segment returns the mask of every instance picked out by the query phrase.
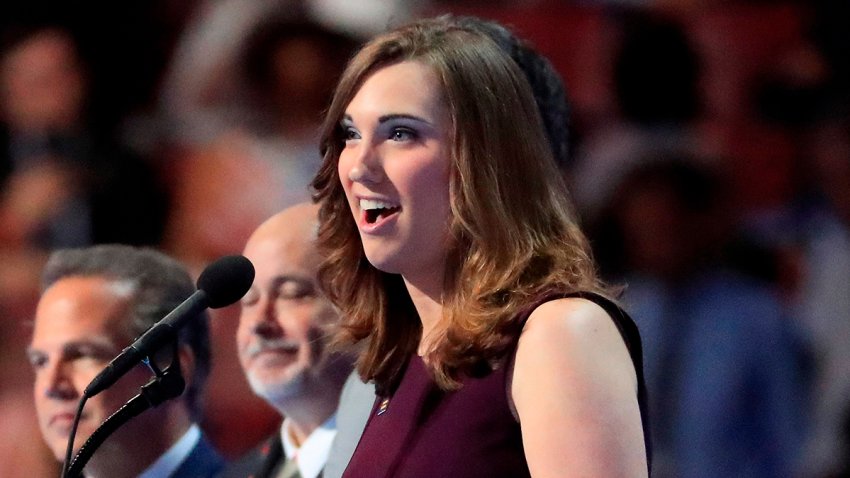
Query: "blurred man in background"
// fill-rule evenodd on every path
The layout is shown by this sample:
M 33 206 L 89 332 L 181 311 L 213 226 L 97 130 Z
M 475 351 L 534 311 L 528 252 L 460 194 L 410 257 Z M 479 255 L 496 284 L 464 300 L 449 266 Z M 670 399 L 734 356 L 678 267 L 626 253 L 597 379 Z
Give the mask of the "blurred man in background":
M 35 373 L 34 398 L 42 435 L 57 460 L 63 460 L 77 406 L 85 388 L 103 368 L 138 336 L 162 318 L 194 292 L 193 284 L 187 272 L 178 262 L 154 250 L 112 245 L 60 250 L 52 254 L 43 272 L 43 292 L 37 307 L 32 338 L 26 354 Z M 210 367 L 210 355 L 207 319 L 205 313 L 180 330 L 175 356 L 165 357 L 167 362 L 178 363 L 186 382 L 186 389 L 182 397 L 161 404 L 141 417 L 133 418 L 108 438 L 92 457 L 85 469 L 85 476 L 93 478 L 152 477 L 212 477 L 223 467 L 223 460 L 204 438 L 197 424 L 200 418 L 201 394 Z M 74 442 L 75 453 L 100 424 L 136 394 L 153 374 L 141 365 L 130 371 L 112 386 L 87 401 Z M 169 355 L 168 347 L 156 355 Z
M 254 283 L 243 299 L 237 341 L 240 361 L 252 389 L 285 417 L 279 433 L 235 464 L 224 475 L 228 477 L 287 477 L 316 478 L 323 470 L 336 430 L 335 413 L 341 388 L 352 367 L 351 358 L 328 351 L 329 331 L 338 318 L 336 311 L 320 291 L 317 280 L 320 258 L 315 247 L 317 228 L 317 206 L 303 203 L 287 209 L 266 221 L 253 233 L 243 253 L 255 266 L 256 274 Z

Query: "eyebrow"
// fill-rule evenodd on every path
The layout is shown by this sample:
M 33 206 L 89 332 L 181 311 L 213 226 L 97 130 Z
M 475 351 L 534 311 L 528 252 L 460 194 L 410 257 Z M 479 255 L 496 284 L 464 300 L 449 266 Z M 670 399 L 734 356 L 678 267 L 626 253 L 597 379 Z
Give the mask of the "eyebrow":
M 414 115 L 410 114 L 398 113 L 393 114 L 383 115 L 378 118 L 378 123 L 381 124 L 385 123 L 389 121 L 402 119 L 405 120 L 410 120 L 423 123 L 429 126 L 434 126 L 433 123 L 419 116 Z M 345 113 L 341 122 L 354 123 L 354 122 L 350 114 Z
M 91 347 L 96 353 L 113 354 L 120 350 L 119 346 L 111 342 L 102 341 L 87 339 L 82 339 L 69 342 L 62 344 L 61 349 L 62 353 L 66 353 L 72 351 L 85 347 Z M 35 353 L 40 354 L 44 354 L 44 351 L 35 347 L 29 346 L 25 349 L 28 356 Z

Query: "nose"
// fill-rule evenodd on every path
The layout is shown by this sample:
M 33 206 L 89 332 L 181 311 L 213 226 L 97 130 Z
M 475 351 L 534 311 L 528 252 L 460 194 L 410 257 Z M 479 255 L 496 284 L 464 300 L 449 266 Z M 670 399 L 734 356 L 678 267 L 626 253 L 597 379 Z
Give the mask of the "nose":
M 384 174 L 381 165 L 381 161 L 375 147 L 366 141 L 361 141 L 360 143 L 351 167 L 348 172 L 348 179 L 362 184 L 376 184 L 381 182 L 384 178 Z
M 269 337 L 278 336 L 282 333 L 282 329 L 278 321 L 277 312 L 274 298 L 261 297 L 254 306 L 250 320 L 252 321 L 250 329 L 253 334 L 265 337 Z
M 49 398 L 61 400 L 70 400 L 77 399 L 79 395 L 75 386 L 72 375 L 70 371 L 72 364 L 65 362 L 59 362 L 42 371 L 44 375 L 42 378 L 44 386 L 44 395 Z

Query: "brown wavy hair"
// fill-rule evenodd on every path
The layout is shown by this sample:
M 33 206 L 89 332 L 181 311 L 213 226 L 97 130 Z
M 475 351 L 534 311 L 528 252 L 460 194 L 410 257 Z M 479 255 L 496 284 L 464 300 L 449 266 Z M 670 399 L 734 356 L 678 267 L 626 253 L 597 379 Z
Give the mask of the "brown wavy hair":
M 448 16 L 411 23 L 374 38 L 352 58 L 340 80 L 324 122 L 321 143 L 323 164 L 313 181 L 314 199 L 320 203 L 318 245 L 325 258 L 318 277 L 329 298 L 340 308 L 342 317 L 337 343 L 364 342 L 357 367 L 362 378 L 375 381 L 379 394 L 392 393 L 409 356 L 416 351 L 421 335 L 421 323 L 400 275 L 381 272 L 368 262 L 338 174 L 337 164 L 345 140 L 340 124 L 346 108 L 367 77 L 380 68 L 403 61 L 416 61 L 431 67 L 438 76 L 451 118 L 449 136 L 452 167 L 449 182 L 452 215 L 443 291 L 443 334 L 427 353 L 427 361 L 437 383 L 444 389 L 457 388 L 463 375 L 476 375 L 498 366 L 511 352 L 522 326 L 519 316 L 542 294 L 554 289 L 560 291 L 583 290 L 603 292 L 586 239 L 578 226 L 562 177 L 553 159 L 529 85 L 517 65 L 484 34 L 458 25 Z

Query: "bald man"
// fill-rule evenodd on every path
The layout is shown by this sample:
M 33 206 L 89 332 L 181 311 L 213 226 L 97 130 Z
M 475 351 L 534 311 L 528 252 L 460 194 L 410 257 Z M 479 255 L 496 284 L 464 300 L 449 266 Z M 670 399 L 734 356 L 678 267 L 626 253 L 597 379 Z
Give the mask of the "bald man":
M 237 343 L 240 362 L 253 391 L 281 413 L 284 417 L 280 432 L 226 470 L 224 477 L 288 477 L 317 478 L 323 469 L 336 432 L 335 413 L 341 388 L 352 367 L 352 358 L 328 352 L 329 328 L 338 318 L 335 310 L 319 289 L 316 277 L 320 259 L 315 247 L 318 207 L 304 203 L 287 209 L 267 220 L 252 235 L 244 248 L 244 255 L 254 264 L 256 271 L 254 283 L 242 301 Z

